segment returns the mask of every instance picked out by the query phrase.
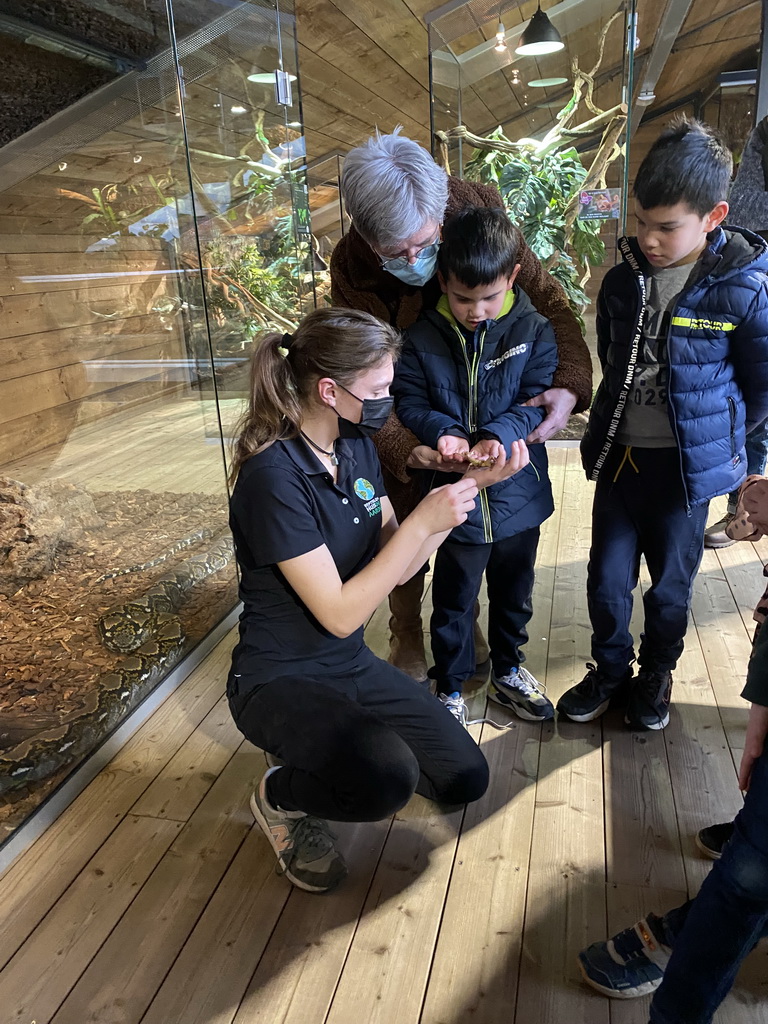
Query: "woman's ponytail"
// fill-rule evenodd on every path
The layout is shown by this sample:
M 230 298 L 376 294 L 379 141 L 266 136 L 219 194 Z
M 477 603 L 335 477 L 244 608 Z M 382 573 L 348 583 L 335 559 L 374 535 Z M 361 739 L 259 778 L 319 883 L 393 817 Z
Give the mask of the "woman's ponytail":
M 276 440 L 298 436 L 302 417 L 302 410 L 296 385 L 290 365 L 290 347 L 293 336 L 272 333 L 265 336 L 257 343 L 252 356 L 250 378 L 250 406 L 243 415 L 238 427 L 239 435 L 234 444 L 233 457 L 228 481 L 232 487 L 241 467 L 246 460 Z

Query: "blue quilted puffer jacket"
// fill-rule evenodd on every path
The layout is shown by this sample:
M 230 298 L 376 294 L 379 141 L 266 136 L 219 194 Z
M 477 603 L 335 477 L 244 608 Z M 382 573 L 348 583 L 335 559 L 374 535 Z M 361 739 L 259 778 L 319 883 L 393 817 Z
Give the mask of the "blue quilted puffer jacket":
M 466 437 L 470 445 L 482 438 L 498 438 L 509 453 L 512 442 L 524 438 L 541 423 L 545 410 L 522 404 L 550 386 L 557 364 L 557 349 L 552 325 L 536 311 L 528 297 L 519 287 L 508 293 L 499 318 L 481 323 L 470 340 L 462 332 L 444 295 L 435 310 L 428 310 L 408 329 L 402 353 L 396 366 L 393 390 L 398 418 L 425 444 L 436 449 L 439 438 L 445 434 Z M 539 525 L 554 512 L 545 444 L 532 444 L 529 449 L 530 463 L 519 473 L 480 492 L 476 505 L 466 522 L 452 530 L 451 540 L 472 544 L 493 543 Z M 460 478 L 454 474 L 423 472 L 424 489 L 450 483 Z
M 667 342 L 669 369 L 668 401 L 670 417 L 680 451 L 681 471 L 689 509 L 735 489 L 745 478 L 746 458 L 744 447 L 746 431 L 768 419 L 768 245 L 758 236 L 742 228 L 718 228 L 712 233 L 701 260 L 701 275 L 684 289 L 673 308 Z M 589 479 L 597 480 L 617 433 L 634 375 L 645 312 L 646 278 L 651 271 L 634 238 L 623 238 L 619 245 L 624 260 L 607 273 L 597 303 L 598 352 L 604 379 L 597 390 L 581 449 L 583 465 Z

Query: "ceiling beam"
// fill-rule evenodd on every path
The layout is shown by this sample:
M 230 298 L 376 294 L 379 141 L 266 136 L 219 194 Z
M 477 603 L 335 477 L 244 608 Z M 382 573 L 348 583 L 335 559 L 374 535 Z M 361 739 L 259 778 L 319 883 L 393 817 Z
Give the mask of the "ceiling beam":
M 634 134 L 641 121 L 644 111 L 655 100 L 655 89 L 694 0 L 667 0 L 654 42 L 646 62 L 639 89 L 635 97 L 630 119 L 630 135 Z

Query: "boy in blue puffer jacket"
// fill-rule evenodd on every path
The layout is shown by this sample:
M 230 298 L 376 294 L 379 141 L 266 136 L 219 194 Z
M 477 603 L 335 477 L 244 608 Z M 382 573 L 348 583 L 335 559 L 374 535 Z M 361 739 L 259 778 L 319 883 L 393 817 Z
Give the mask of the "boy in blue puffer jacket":
M 436 309 L 427 312 L 408 330 L 393 387 L 398 417 L 423 443 L 438 451 L 444 461 L 466 468 L 466 458 L 493 459 L 517 441 L 524 441 L 542 420 L 544 410 L 522 404 L 549 388 L 558 362 L 553 329 L 514 282 L 519 268 L 516 258 L 520 236 L 502 209 L 468 208 L 445 224 L 438 259 L 439 280 L 444 293 Z M 489 599 L 489 638 L 492 668 L 490 696 L 525 719 L 538 721 L 553 717 L 555 711 L 532 674 L 521 665 L 529 618 L 540 524 L 554 512 L 544 444 L 530 446 L 530 463 L 518 474 L 481 492 L 475 510 L 441 547 L 435 557 L 431 635 L 437 694 L 450 711 L 466 725 L 467 715 L 462 695 L 463 683 L 475 674 L 473 623 L 475 603 L 485 572 Z M 445 482 L 425 473 L 427 487 Z
M 707 125 L 681 118 L 661 135 L 640 165 L 634 187 L 638 235 L 620 242 L 623 261 L 606 275 L 597 304 L 598 354 L 604 371 L 580 450 L 588 478 L 596 481 L 587 587 L 594 661 L 583 680 L 560 697 L 557 709 L 575 722 L 587 722 L 601 715 L 613 700 L 627 698 L 625 722 L 634 729 L 662 729 L 668 724 L 673 670 L 682 652 L 694 577 L 701 560 L 709 500 L 734 490 L 745 477 L 745 433 L 768 417 L 768 248 L 762 238 L 744 229 L 720 227 L 728 212 L 727 196 L 732 163 L 729 151 Z M 638 655 L 639 675 L 633 680 L 634 645 L 629 627 L 641 556 L 645 556 L 652 584 L 643 597 L 645 620 Z

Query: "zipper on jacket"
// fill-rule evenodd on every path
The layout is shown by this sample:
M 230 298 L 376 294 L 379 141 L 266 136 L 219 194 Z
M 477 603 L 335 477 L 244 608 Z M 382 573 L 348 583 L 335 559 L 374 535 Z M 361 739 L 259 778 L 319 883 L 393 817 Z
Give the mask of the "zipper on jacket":
M 732 396 L 728 396 L 727 400 L 729 408 L 730 426 L 731 458 L 734 467 L 740 462 L 736 447 L 735 431 L 736 427 L 736 403 Z
M 454 323 L 453 327 L 459 339 L 467 371 L 468 385 L 468 427 L 471 436 L 477 429 L 477 414 L 479 367 L 486 334 L 485 327 L 482 331 L 471 362 L 468 357 L 466 340 L 458 325 Z M 479 491 L 480 506 L 486 543 L 491 543 L 493 539 L 492 526 L 489 503 L 486 488 Z
M 667 402 L 672 415 L 670 419 L 676 441 L 678 451 L 682 484 L 685 497 L 685 508 L 688 518 L 692 514 L 689 494 L 685 476 L 677 418 L 672 394 L 673 375 L 670 348 L 670 339 L 672 323 L 676 309 L 671 309 L 669 313 L 669 321 L 667 333 L 667 365 L 668 373 Z

